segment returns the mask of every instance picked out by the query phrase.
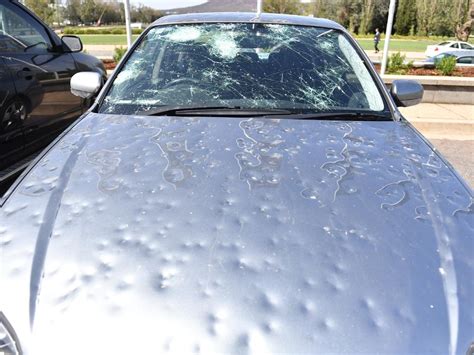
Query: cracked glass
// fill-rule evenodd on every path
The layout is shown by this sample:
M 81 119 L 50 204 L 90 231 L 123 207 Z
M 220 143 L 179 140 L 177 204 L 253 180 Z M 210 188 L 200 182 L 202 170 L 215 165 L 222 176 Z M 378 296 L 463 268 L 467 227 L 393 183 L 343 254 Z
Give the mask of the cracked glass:
M 208 23 L 162 26 L 153 28 L 144 36 L 115 79 L 98 112 L 120 114 L 138 114 L 164 107 L 229 107 L 243 109 L 282 109 L 300 113 L 324 112 L 337 110 L 358 111 L 383 111 L 385 107 L 384 101 L 363 60 L 342 31 L 324 28 L 277 24 L 227 23 Z

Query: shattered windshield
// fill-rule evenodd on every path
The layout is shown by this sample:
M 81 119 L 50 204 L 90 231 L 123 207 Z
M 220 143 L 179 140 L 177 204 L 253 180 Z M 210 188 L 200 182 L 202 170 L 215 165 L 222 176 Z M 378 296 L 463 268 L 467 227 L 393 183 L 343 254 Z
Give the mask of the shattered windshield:
M 382 111 L 385 107 L 381 94 L 360 56 L 342 32 L 325 28 L 272 24 L 230 23 L 210 23 L 202 24 L 171 25 L 156 27 L 148 32 L 115 79 L 98 112 L 121 114 L 136 114 L 167 107 L 232 107 L 242 109 L 282 109 L 300 113 L 346 110 Z

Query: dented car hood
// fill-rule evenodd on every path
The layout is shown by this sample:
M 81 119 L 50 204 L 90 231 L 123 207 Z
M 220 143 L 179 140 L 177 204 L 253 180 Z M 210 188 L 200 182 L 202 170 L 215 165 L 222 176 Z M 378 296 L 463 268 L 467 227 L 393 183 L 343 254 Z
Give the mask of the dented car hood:
M 26 353 L 45 354 L 255 353 L 464 353 L 474 338 L 474 233 L 472 192 L 406 122 L 348 122 L 204 117 L 200 118 L 117 116 L 90 113 L 38 160 L 0 210 L 0 308 L 16 330 Z

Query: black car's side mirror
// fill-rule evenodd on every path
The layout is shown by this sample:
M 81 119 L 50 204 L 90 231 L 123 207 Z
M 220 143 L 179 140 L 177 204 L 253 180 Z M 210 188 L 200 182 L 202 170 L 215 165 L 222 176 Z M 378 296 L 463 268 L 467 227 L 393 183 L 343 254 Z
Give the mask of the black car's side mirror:
M 74 53 L 77 52 L 81 52 L 83 49 L 83 45 L 81 40 L 79 37 L 70 35 L 66 35 L 61 38 L 63 45 L 67 51 Z
M 390 93 L 398 107 L 406 107 L 415 105 L 421 102 L 423 96 L 424 90 L 422 85 L 415 81 L 409 80 L 402 79 L 398 80 L 394 80 L 391 86 Z

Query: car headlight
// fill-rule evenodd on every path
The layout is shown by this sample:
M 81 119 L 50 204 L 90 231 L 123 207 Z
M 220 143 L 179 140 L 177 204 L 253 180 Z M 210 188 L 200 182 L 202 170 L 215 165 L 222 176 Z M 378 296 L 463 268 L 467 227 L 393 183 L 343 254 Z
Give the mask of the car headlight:
M 16 335 L 13 329 L 8 321 L 2 312 L 0 312 L 0 355 L 21 355 L 22 353 L 20 344 Z

